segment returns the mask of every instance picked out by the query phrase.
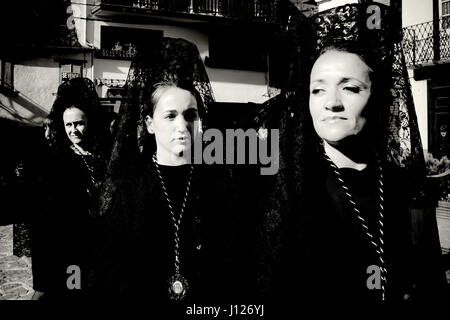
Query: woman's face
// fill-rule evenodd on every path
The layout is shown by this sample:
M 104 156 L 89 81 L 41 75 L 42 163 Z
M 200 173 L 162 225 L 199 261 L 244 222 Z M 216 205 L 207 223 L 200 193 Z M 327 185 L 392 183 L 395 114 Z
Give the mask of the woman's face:
M 44 136 L 47 141 L 51 141 L 53 137 L 53 131 L 52 133 L 51 127 L 49 123 L 44 123 L 43 127 L 44 129 Z
M 369 68 L 358 55 L 352 53 L 333 50 L 330 50 L 321 55 L 316 61 L 311 72 L 310 79 L 310 92 L 309 105 L 314 127 L 318 135 L 324 140 L 331 144 L 337 144 L 342 140 L 347 137 L 358 134 L 363 128 L 366 122 L 366 118 L 362 114 L 371 94 L 371 81 L 369 75 Z
M 196 98 L 188 91 L 177 87 L 171 87 L 164 90 L 154 108 L 153 117 L 147 116 L 145 120 L 147 129 L 150 134 L 155 134 L 157 146 L 157 152 L 158 160 L 164 160 L 172 159 L 173 156 L 178 157 L 182 156 L 184 152 L 190 149 L 198 133 L 199 121 Z
M 63 120 L 66 133 L 70 141 L 74 144 L 79 144 L 83 142 L 86 138 L 88 123 L 86 115 L 80 108 L 72 107 L 65 110 L 63 114 Z

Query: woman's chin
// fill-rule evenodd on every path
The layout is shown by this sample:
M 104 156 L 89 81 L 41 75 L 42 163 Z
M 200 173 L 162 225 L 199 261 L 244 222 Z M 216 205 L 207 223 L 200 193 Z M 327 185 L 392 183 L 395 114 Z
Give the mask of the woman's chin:
M 81 140 L 83 139 L 74 138 L 72 138 L 69 140 L 73 143 L 71 144 L 81 145 L 83 141 Z
M 337 145 L 347 137 L 344 135 L 323 135 L 325 136 L 320 137 L 329 144 L 332 145 Z
M 335 145 L 339 144 L 348 138 L 355 135 L 355 133 L 351 131 L 347 130 L 329 130 L 325 131 L 319 132 L 319 136 L 324 140 L 330 144 Z
M 180 145 L 173 149 L 173 154 L 178 156 L 181 157 L 185 156 L 186 152 L 187 152 L 191 149 L 190 146 L 186 145 Z

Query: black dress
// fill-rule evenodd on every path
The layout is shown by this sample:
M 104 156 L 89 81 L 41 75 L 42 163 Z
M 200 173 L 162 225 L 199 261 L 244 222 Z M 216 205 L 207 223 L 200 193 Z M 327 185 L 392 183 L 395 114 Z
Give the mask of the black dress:
M 280 250 L 281 259 L 275 273 L 279 278 L 275 286 L 276 301 L 288 307 L 292 301 L 310 301 L 330 303 L 338 301 L 345 302 L 374 302 L 381 301 L 381 290 L 368 288 L 367 281 L 374 271 L 368 271 L 368 267 L 372 265 L 380 266 L 378 255 L 368 240 L 365 230 L 356 217 L 352 207 L 333 170 L 325 160 L 317 160 L 313 166 L 314 170 L 306 175 L 306 201 L 303 212 L 298 212 L 298 217 L 289 223 L 290 227 L 286 229 L 287 239 Z M 384 167 L 384 248 L 387 273 L 386 300 L 401 300 L 405 294 L 411 294 L 413 285 L 411 229 L 407 194 L 406 179 L 393 170 Z M 361 171 L 350 169 L 340 169 L 341 175 L 367 222 L 372 235 L 378 236 L 378 214 L 379 200 L 377 163 L 369 163 L 367 168 Z
M 188 290 L 182 303 L 174 302 L 169 299 L 169 279 L 175 273 L 174 223 L 153 162 L 145 162 L 129 170 L 127 176 L 117 180 L 116 191 L 110 210 L 101 218 L 100 225 L 102 230 L 100 245 L 96 255 L 95 292 L 103 299 L 144 300 L 153 307 L 160 307 L 166 312 L 190 303 L 219 301 L 225 297 L 230 285 L 226 279 L 227 268 L 230 264 L 230 228 L 232 199 L 229 192 L 230 178 L 227 169 L 211 166 L 194 166 L 191 184 L 179 230 L 180 256 L 180 273 L 188 282 Z M 190 165 L 176 166 L 160 166 L 161 173 L 174 209 L 175 218 L 178 219 L 185 192 L 190 169 Z
M 85 298 L 87 294 L 89 279 L 91 273 L 93 249 L 96 238 L 95 201 L 93 194 L 88 192 L 88 188 L 92 189 L 90 185 L 92 173 L 88 170 L 84 161 L 80 155 L 74 153 L 71 149 L 68 148 L 55 156 L 52 162 L 51 175 L 51 196 L 49 209 L 34 223 L 32 264 L 33 272 L 33 284 L 34 290 L 45 292 L 44 300 L 60 299 L 64 300 Z M 94 161 L 94 158 L 87 158 L 86 161 Z M 100 170 L 100 165 L 93 165 Z

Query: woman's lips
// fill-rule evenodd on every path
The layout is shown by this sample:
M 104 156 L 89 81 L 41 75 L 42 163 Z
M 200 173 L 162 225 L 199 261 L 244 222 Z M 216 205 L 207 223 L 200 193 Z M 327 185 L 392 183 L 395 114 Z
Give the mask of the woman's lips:
M 183 136 L 181 137 L 177 137 L 173 139 L 175 141 L 184 142 L 188 140 L 188 137 L 187 136 Z
M 329 116 L 322 119 L 323 122 L 332 123 L 340 121 L 344 121 L 348 119 L 347 118 L 339 116 Z

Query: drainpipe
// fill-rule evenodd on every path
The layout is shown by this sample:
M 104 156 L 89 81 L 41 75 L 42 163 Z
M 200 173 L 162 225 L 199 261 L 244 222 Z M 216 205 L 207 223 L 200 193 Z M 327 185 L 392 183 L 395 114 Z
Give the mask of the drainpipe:
M 439 4 L 439 0 L 433 0 L 433 47 L 434 57 L 433 62 L 435 63 L 439 62 L 440 58 L 440 35 Z
M 92 50 L 91 53 L 91 73 L 92 81 L 95 82 L 94 75 L 94 50 Z

